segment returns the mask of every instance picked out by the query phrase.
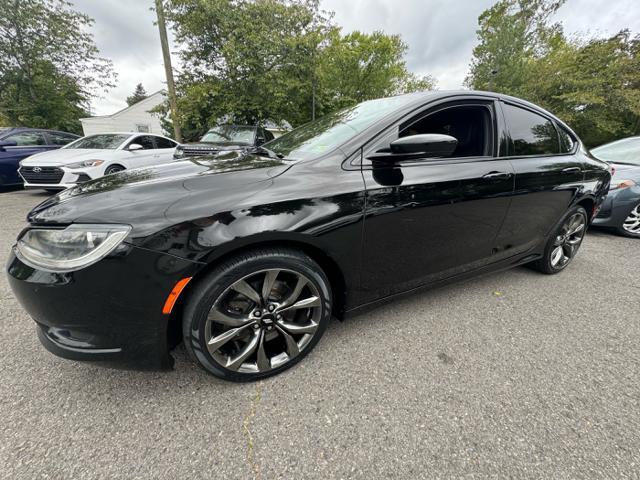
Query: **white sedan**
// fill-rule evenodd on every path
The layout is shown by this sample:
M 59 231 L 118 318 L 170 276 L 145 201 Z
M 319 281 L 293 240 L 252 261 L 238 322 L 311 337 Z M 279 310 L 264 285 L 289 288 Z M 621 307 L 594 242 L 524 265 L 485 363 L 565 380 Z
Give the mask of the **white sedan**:
M 52 191 L 65 189 L 83 182 L 128 169 L 160 164 L 173 161 L 173 156 L 177 143 L 167 137 L 151 134 L 129 133 L 106 133 L 83 137 L 57 150 L 35 154 L 23 160 L 18 171 L 24 181 L 25 188 L 40 188 Z

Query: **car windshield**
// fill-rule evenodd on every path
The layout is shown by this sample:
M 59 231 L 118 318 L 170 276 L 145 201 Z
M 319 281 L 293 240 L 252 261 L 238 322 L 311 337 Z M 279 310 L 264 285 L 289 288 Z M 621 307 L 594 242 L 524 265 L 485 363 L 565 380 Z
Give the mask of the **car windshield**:
M 253 144 L 255 139 L 256 129 L 255 127 L 247 127 L 232 125 L 223 125 L 210 130 L 201 138 L 200 142 L 213 143 L 223 143 L 246 144 Z
M 390 113 L 415 100 L 415 96 L 411 95 L 398 96 L 368 101 L 338 111 L 306 124 L 266 144 L 267 148 L 289 160 L 298 160 L 312 158 L 330 152 Z
M 609 162 L 615 162 L 631 164 L 640 166 L 640 137 L 634 137 L 621 140 L 604 145 L 591 150 L 591 153 L 599 159 Z
M 131 136 L 130 135 L 122 134 L 102 134 L 98 135 L 93 135 L 84 137 L 73 142 L 62 148 L 68 149 L 115 149 Z

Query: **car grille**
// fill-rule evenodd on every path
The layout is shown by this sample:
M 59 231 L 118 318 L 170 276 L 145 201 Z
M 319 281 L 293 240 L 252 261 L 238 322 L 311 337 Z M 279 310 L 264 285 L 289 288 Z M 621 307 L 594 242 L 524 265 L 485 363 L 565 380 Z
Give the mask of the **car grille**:
M 23 167 L 18 171 L 28 183 L 37 184 L 58 184 L 63 179 L 64 171 L 57 167 L 36 167 Z
M 218 153 L 221 150 L 214 148 L 192 148 L 186 147 L 188 148 L 183 148 L 184 156 L 188 157 L 199 156 L 209 155 Z

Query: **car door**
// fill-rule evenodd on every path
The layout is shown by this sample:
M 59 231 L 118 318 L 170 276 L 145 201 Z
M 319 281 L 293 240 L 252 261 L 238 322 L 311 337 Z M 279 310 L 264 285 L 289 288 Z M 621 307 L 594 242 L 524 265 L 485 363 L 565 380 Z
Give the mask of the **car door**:
M 577 143 L 563 130 L 559 130 L 554 119 L 541 112 L 520 104 L 500 102 L 508 134 L 508 147 L 504 153 L 504 158 L 510 161 L 515 172 L 515 190 L 512 203 L 497 242 L 499 246 L 514 255 L 523 253 L 540 245 L 568 209 L 582 187 L 584 176 L 584 166 L 575 154 Z
M 15 142 L 16 146 L 5 146 L 0 149 L 0 185 L 10 185 L 23 183 L 17 172 L 19 167 L 19 162 L 31 155 L 47 150 L 47 143 L 43 133 L 36 131 L 21 131 L 5 136 L 2 140 L 8 142 Z
M 174 157 L 175 150 L 177 143 L 167 138 L 158 136 L 154 136 L 155 149 L 154 154 L 154 164 L 158 164 L 165 163 L 173 161 Z
M 136 168 L 148 166 L 158 163 L 158 155 L 155 144 L 153 135 L 139 135 L 130 140 L 125 149 L 129 149 L 134 144 L 142 145 L 142 149 L 134 150 L 129 150 L 129 154 L 126 158 L 128 163 L 127 168 Z
M 514 175 L 509 161 L 498 158 L 498 139 L 501 132 L 500 121 L 493 99 L 462 99 L 441 104 L 402 121 L 385 133 L 372 146 L 363 148 L 362 170 L 366 189 L 366 215 L 364 229 L 362 280 L 363 290 L 373 297 L 400 292 L 475 269 L 492 262 L 495 254 L 495 241 L 508 209 L 514 186 Z M 405 161 L 392 165 L 379 165 L 368 160 L 376 152 L 388 150 L 389 143 L 399 137 L 422 133 L 441 133 L 453 136 L 459 141 L 456 151 L 449 158 L 422 158 L 418 161 Z

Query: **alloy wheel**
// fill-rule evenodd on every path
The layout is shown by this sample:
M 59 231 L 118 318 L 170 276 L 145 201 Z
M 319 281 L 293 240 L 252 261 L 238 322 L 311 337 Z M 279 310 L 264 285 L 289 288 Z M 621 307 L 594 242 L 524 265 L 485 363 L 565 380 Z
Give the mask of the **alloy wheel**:
M 622 228 L 626 231 L 634 235 L 640 235 L 640 203 L 631 211 L 629 215 L 624 222 Z
M 300 273 L 284 269 L 269 269 L 253 273 L 235 282 L 217 298 L 210 310 L 205 325 L 205 342 L 209 353 L 216 363 L 226 369 L 243 373 L 262 373 L 284 365 L 299 355 L 311 341 L 318 329 L 322 313 L 321 297 L 315 285 L 306 277 Z
M 576 213 L 567 219 L 561 228 L 556 237 L 553 248 L 551 252 L 551 266 L 557 269 L 562 268 L 568 264 L 573 258 L 577 252 L 582 241 L 586 230 L 586 221 L 584 216 L 580 213 Z

